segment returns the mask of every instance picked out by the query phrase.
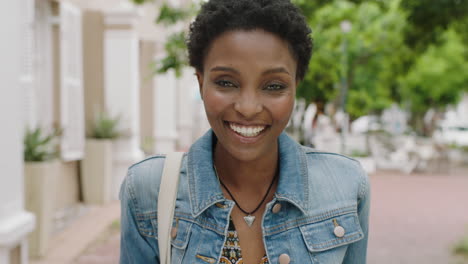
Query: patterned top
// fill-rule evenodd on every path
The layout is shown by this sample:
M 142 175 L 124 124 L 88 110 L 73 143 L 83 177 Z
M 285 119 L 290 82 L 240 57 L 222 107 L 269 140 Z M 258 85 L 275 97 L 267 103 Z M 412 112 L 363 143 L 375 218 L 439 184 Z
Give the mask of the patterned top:
M 242 253 L 238 236 L 237 232 L 231 218 L 228 230 L 228 236 L 224 245 L 222 255 L 219 264 L 244 264 L 242 257 Z M 261 260 L 259 264 L 270 264 L 266 255 Z

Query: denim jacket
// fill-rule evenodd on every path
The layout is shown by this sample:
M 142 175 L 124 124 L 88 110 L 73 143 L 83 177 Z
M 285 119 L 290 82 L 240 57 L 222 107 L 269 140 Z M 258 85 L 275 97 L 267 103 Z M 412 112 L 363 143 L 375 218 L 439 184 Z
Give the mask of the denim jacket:
M 279 263 L 279 256 L 285 254 L 289 255 L 290 263 L 362 264 L 366 263 L 369 208 L 370 203 L 368 178 L 357 161 L 341 155 L 318 151 L 300 145 L 283 133 L 279 138 L 279 181 L 273 200 L 268 203 L 262 219 L 263 238 L 265 250 L 270 263 Z M 229 225 L 229 216 L 235 204 L 224 197 L 213 168 L 212 151 L 214 134 L 211 130 L 191 146 L 183 158 L 180 175 L 173 227 L 175 232 L 172 241 L 172 263 L 202 264 L 219 262 Z M 146 159 L 130 167 L 120 191 L 122 213 L 121 218 L 121 248 L 120 263 L 133 264 L 159 263 L 157 219 L 157 200 L 165 157 L 160 154 Z M 276 204 L 281 204 L 280 210 L 272 210 Z

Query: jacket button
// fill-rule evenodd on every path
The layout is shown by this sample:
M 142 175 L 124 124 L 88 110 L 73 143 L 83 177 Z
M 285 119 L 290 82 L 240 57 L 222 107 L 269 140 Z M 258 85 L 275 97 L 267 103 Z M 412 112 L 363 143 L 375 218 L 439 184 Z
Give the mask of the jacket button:
M 334 233 L 336 237 L 340 238 L 344 236 L 345 234 L 345 229 L 341 226 L 336 226 L 334 229 Z
M 228 206 L 226 204 L 222 203 L 216 203 L 216 206 L 219 208 L 226 209 Z
M 279 203 L 277 203 L 273 206 L 272 211 L 272 212 L 276 214 L 280 212 L 281 210 L 281 204 Z
M 171 230 L 171 235 L 172 239 L 175 239 L 177 236 L 177 228 L 175 227 L 174 226 Z
M 290 258 L 288 254 L 281 254 L 279 257 L 279 263 L 282 264 L 289 264 L 290 262 Z

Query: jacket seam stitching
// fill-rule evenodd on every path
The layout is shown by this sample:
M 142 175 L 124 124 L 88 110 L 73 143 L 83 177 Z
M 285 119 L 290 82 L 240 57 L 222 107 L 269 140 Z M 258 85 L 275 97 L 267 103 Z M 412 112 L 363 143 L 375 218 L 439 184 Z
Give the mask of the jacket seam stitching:
M 128 172 L 129 176 L 129 183 L 127 187 L 129 192 L 131 202 L 133 206 L 133 210 L 132 208 L 129 209 L 135 212 L 135 218 L 139 234 L 146 237 L 153 237 L 157 238 L 156 233 L 152 236 L 145 233 L 144 231 L 150 231 L 147 233 L 151 233 L 155 230 L 149 230 L 141 227 L 141 224 L 142 220 L 136 215 L 141 215 L 137 199 L 134 192 L 133 185 L 134 173 L 132 168 L 129 168 Z
M 359 241 L 362 234 L 359 232 L 356 233 L 346 238 L 350 239 L 351 240 L 341 241 L 339 240 L 341 239 L 335 239 L 331 241 L 327 242 L 324 242 L 320 244 L 312 244 L 319 246 L 323 244 L 327 244 L 329 245 L 322 248 L 309 248 L 309 251 L 314 252 L 320 251 L 324 251 L 335 247 L 344 244 L 349 244 L 354 242 Z
M 320 243 L 310 243 L 318 247 L 322 247 L 328 245 L 332 246 L 333 245 L 349 242 L 348 239 L 351 240 L 355 238 L 353 237 L 359 236 L 362 234 L 358 232 L 353 233 L 355 234 L 351 234 L 346 237 L 346 236 L 342 238 L 336 239 L 335 239 L 328 241 Z
M 347 159 L 358 163 L 358 161 L 356 159 L 349 157 L 348 156 L 337 153 L 322 151 L 308 151 L 306 150 L 305 154 L 313 154 L 330 155 L 335 156 L 342 157 Z
M 300 163 L 301 172 L 301 176 L 303 176 L 303 185 L 305 189 L 304 192 L 304 197 L 305 195 L 304 201 L 309 201 L 309 187 L 310 189 L 309 183 L 310 183 L 308 179 L 308 170 L 307 155 L 305 155 L 303 151 L 299 148 L 298 151 L 300 155 L 301 159 L 300 158 L 301 165 Z M 308 203 L 303 203 L 305 204 L 300 206 L 303 207 L 307 207 L 308 210 Z
M 333 217 L 345 215 L 351 213 L 357 213 L 356 207 L 352 206 L 348 206 L 350 207 L 346 207 L 332 210 L 332 211 L 315 216 L 310 216 L 297 219 L 286 222 L 280 225 L 272 226 L 274 227 L 265 228 L 265 232 L 273 232 L 267 235 L 272 235 L 281 232 L 285 231 L 304 225 L 320 222 Z M 312 219 L 307 221 L 306 220 L 312 218 Z
M 154 155 L 150 157 L 144 159 L 136 163 L 135 163 L 129 167 L 129 170 L 138 165 L 146 161 L 154 159 L 165 158 L 165 155 L 161 154 L 158 154 Z
M 358 198 L 358 202 L 364 198 L 365 198 L 366 189 L 367 177 L 364 173 L 364 172 L 361 165 L 359 163 L 359 168 L 357 169 L 361 170 L 361 174 L 360 172 L 361 177 L 361 181 L 359 187 Z

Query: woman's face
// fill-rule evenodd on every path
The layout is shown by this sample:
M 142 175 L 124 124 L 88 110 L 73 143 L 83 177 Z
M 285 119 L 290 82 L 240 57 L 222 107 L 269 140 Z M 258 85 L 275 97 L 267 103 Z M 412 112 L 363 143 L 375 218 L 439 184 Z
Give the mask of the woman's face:
M 197 72 L 200 89 L 209 122 L 217 137 L 221 147 L 237 160 L 246 161 L 253 161 L 277 152 L 277 139 L 287 124 L 293 108 L 297 83 L 296 78 L 297 63 L 291 53 L 287 42 L 275 35 L 261 30 L 244 31 L 243 30 L 225 32 L 213 41 L 205 57 L 203 73 Z

